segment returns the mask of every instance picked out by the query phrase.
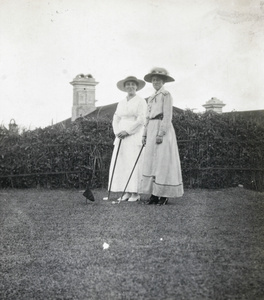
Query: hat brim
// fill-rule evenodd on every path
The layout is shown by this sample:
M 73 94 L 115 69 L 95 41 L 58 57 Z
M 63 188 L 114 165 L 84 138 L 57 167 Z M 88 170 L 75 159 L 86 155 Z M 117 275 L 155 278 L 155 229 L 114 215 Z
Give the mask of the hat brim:
M 164 79 L 164 82 L 171 82 L 175 81 L 175 79 L 168 75 L 162 74 L 147 73 L 149 74 L 145 75 L 144 80 L 147 82 L 151 83 L 152 81 L 152 77 L 155 76 L 162 78 L 163 81 Z
M 118 89 L 122 91 L 126 92 L 125 86 L 125 82 L 132 81 L 136 83 L 137 85 L 137 91 L 141 90 L 145 85 L 146 84 L 143 80 L 137 79 L 127 79 L 126 77 L 126 79 L 118 81 L 117 84 Z

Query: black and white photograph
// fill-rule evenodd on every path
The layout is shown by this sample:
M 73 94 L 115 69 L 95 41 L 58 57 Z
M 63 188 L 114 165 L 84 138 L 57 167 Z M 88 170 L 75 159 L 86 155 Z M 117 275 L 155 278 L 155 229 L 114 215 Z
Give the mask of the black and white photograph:
M 264 0 L 0 0 L 0 299 L 7 300 L 253 300 L 264 300 L 264 35 Z

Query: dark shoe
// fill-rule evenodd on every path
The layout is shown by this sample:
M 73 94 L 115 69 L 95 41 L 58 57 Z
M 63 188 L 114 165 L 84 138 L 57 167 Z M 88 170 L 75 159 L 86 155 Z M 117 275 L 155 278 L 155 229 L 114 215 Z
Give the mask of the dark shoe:
M 146 203 L 147 205 L 158 204 L 159 200 L 160 199 L 156 196 L 152 195 L 151 196 L 147 202 Z
M 168 198 L 164 197 L 160 197 L 160 201 L 159 199 L 158 204 L 159 206 L 163 205 L 166 205 L 168 202 Z

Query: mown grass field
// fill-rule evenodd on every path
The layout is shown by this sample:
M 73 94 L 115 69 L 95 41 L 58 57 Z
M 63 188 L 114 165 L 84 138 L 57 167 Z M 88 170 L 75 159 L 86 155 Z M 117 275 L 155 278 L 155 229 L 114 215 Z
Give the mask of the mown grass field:
M 86 204 L 85 199 L 78 190 L 39 190 L 35 189 L 23 190 L 0 190 L 0 224 L 1 228 L 0 263 L 0 299 L 114 299 L 196 299 L 264 299 L 264 194 L 240 188 L 231 188 L 220 190 L 187 190 L 182 199 L 170 200 L 169 205 L 160 207 L 144 205 L 140 202 L 115 204 L 101 199 L 108 194 L 105 190 L 92 190 L 97 201 Z M 104 243 L 109 245 L 108 249 L 103 248 Z

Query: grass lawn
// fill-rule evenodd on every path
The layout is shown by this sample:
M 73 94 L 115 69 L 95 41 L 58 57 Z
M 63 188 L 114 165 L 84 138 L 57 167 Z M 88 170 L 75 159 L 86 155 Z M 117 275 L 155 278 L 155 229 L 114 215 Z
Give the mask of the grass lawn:
M 196 299 L 245 299 L 249 300 L 264 299 L 264 194 L 240 188 L 232 188 L 220 190 L 187 190 L 181 199 L 172 199 L 166 207 L 124 202 L 117 204 L 101 199 L 108 194 L 105 190 L 92 190 L 97 201 L 86 204 L 85 199 L 78 190 L 0 190 L 0 224 L 1 228 L 0 263 L 0 299 L 109 299 L 113 300 L 124 299 Z M 104 243 L 109 245 L 108 249 L 103 248 Z

